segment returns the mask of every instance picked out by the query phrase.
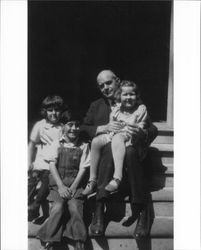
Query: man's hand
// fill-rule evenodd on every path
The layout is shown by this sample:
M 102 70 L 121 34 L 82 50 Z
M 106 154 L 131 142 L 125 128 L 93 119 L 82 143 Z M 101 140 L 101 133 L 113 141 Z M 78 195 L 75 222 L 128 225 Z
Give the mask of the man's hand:
M 119 131 L 123 127 L 121 122 L 117 121 L 112 121 L 110 122 L 106 125 L 102 125 L 97 127 L 97 129 L 96 134 L 100 134 L 109 132 L 113 132 L 115 133 Z
M 109 122 L 106 126 L 107 131 L 110 132 L 118 132 L 121 128 L 122 130 L 122 126 L 123 127 L 121 122 L 119 121 L 113 121 Z
M 134 138 L 138 140 L 138 139 L 142 140 L 140 139 L 144 139 L 145 135 L 145 134 L 142 128 L 139 127 L 134 125 L 135 126 L 131 125 L 127 125 L 126 128 L 127 132 Z

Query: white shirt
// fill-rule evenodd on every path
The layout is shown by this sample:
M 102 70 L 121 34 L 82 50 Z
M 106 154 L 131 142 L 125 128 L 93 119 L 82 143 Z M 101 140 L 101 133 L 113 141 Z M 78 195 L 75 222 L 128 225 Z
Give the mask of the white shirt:
M 61 138 L 62 130 L 62 124 L 56 125 L 50 123 L 45 119 L 42 120 L 37 122 L 36 123 L 31 131 L 30 140 L 37 144 L 36 145 L 37 149 L 35 160 L 33 163 L 33 169 L 36 170 L 49 170 L 49 163 L 48 161 L 52 151 L 59 143 L 59 139 Z M 41 135 L 44 134 L 49 137 L 53 140 L 51 144 L 43 144 L 41 141 Z

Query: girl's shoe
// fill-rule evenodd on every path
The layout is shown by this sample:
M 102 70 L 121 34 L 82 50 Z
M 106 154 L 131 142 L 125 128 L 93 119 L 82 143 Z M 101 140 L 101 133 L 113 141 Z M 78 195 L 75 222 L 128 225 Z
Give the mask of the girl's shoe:
M 86 196 L 91 194 L 95 192 L 96 190 L 97 185 L 96 181 L 92 180 L 88 182 L 86 187 L 82 193 L 82 195 Z
M 121 181 L 119 179 L 115 178 L 113 178 L 105 188 L 105 190 L 106 190 L 111 193 L 117 192 L 118 189 Z

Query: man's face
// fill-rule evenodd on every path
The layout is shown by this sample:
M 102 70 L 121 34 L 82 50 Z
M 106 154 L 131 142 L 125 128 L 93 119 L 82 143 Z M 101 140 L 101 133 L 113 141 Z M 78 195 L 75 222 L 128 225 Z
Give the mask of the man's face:
M 100 77 L 97 82 L 98 82 L 98 84 L 99 88 L 102 93 L 106 98 L 111 99 L 113 98 L 116 91 L 118 87 L 118 85 L 117 78 L 113 76 L 108 75 L 104 75 Z

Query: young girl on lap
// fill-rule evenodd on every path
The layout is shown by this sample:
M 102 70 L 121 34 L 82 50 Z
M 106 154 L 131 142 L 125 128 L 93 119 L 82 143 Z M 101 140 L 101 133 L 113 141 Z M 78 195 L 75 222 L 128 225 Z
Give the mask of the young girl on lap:
M 97 136 L 92 140 L 91 151 L 91 159 L 90 176 L 89 181 L 84 191 L 83 190 L 83 195 L 88 195 L 92 193 L 96 190 L 96 183 L 98 167 L 100 157 L 102 148 L 111 141 L 112 153 L 114 161 L 114 171 L 113 178 L 105 188 L 108 192 L 113 192 L 117 191 L 122 179 L 123 164 L 126 150 L 126 146 L 132 145 L 139 148 L 139 152 L 141 157 L 143 152 L 142 146 L 137 139 L 132 136 L 129 132 L 129 126 L 134 126 L 138 128 L 144 129 L 148 124 L 148 116 L 146 106 L 141 102 L 137 85 L 131 81 L 122 81 L 119 91 L 120 91 L 120 102 L 115 106 L 110 115 L 110 121 L 117 121 L 121 122 L 122 127 L 117 133 L 113 133 L 101 134 Z

